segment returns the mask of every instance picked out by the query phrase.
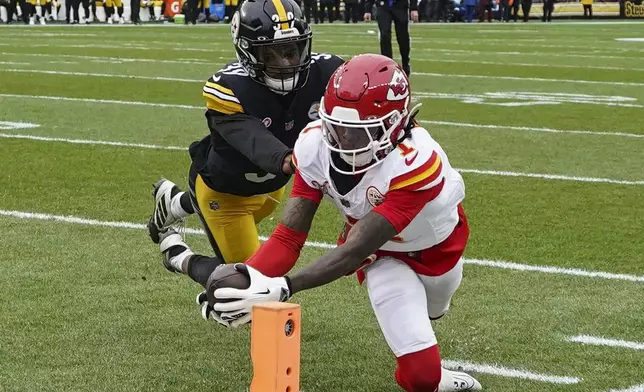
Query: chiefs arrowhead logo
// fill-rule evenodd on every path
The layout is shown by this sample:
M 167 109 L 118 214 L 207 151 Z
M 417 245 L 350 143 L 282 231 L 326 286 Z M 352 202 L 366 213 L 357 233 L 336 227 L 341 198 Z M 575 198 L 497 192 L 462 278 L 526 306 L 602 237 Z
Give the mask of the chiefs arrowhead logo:
M 387 95 L 387 99 L 391 101 L 399 100 L 403 100 L 409 96 L 409 87 L 407 79 L 401 71 L 395 68 L 392 78 L 389 84 L 389 89 Z

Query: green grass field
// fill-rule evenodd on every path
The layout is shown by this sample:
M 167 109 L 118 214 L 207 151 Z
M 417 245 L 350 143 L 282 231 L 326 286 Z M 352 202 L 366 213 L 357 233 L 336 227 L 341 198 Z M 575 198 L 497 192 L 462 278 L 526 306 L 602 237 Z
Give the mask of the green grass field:
M 419 118 L 449 154 L 452 165 L 462 170 L 468 195 L 465 204 L 472 230 L 464 279 L 448 316 L 434 324 L 446 366 L 465 366 L 488 391 L 644 392 L 644 42 L 616 41 L 620 38 L 644 38 L 644 24 L 520 24 L 412 26 L 412 90 L 424 105 Z M 168 273 L 143 227 L 152 209 L 151 185 L 162 175 L 186 187 L 189 157 L 182 149 L 208 132 L 203 115 L 202 82 L 234 56 L 227 27 L 65 27 L 25 28 L 20 26 L 0 29 L 0 391 L 245 391 L 252 376 L 249 354 L 249 328 L 227 330 L 202 320 L 193 299 L 201 288 L 187 278 Z M 306 392 L 399 391 L 393 377 L 395 362 L 380 332 L 364 289 L 351 277 L 293 298 L 303 308 L 302 390 Z M 354 26 L 314 26 L 314 50 L 344 56 L 379 50 L 374 24 Z M 342 219 L 325 204 L 308 239 L 332 244 Z M 205 236 L 190 233 L 186 239 L 197 251 L 210 252 Z M 599 337 L 624 341 L 620 347 L 601 341 L 595 346 L 568 340 L 579 335 L 585 343 Z M 305 247 L 300 266 L 324 253 L 324 248 Z M 261 234 L 269 235 L 278 215 L 261 223 Z

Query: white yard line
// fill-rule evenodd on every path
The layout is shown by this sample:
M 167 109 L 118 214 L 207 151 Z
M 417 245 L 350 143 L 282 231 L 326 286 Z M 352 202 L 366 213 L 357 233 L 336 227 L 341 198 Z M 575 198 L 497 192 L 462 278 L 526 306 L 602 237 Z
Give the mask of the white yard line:
M 576 384 L 582 381 L 579 377 L 557 376 L 535 373 L 519 369 L 514 369 L 494 364 L 479 364 L 465 361 L 451 360 L 442 360 L 442 365 L 448 369 L 457 370 L 461 367 L 464 372 L 473 372 L 513 378 L 517 378 L 540 382 L 556 384 Z
M 612 389 L 607 392 L 644 392 L 644 384 L 639 384 L 641 385 L 637 385 L 624 389 Z
M 586 177 L 562 175 L 553 174 L 533 173 L 502 171 L 488 170 L 472 169 L 454 168 L 462 173 L 498 176 L 517 177 L 539 178 L 540 179 L 573 181 L 596 183 L 604 183 L 626 185 L 644 185 L 644 181 L 638 180 L 627 180 L 592 177 Z
M 638 134 L 619 132 L 592 131 L 588 130 L 564 130 L 548 128 L 529 127 L 519 126 L 512 126 L 488 124 L 478 124 L 454 122 L 427 120 L 419 120 L 421 123 L 426 124 L 455 127 L 476 128 L 484 129 L 501 130 L 539 132 L 561 134 L 576 134 L 598 136 L 612 136 L 634 138 L 644 138 L 644 134 Z
M 529 265 L 506 261 L 475 259 L 464 259 L 466 264 L 470 264 L 494 268 L 511 270 L 583 277 L 594 279 L 604 279 L 644 283 L 644 276 L 621 274 L 597 271 L 591 271 L 558 267 Z M 84 225 L 104 227 L 133 229 L 142 230 L 147 230 L 146 224 L 118 221 L 106 221 L 70 216 L 63 216 L 51 214 L 29 212 L 10 210 L 0 210 L 0 216 L 4 216 L 22 219 L 52 221 Z M 307 241 L 306 246 L 315 248 L 330 249 L 334 248 L 336 244 L 321 242 Z M 190 234 L 205 235 L 204 230 L 186 228 L 185 232 Z M 268 237 L 260 235 L 260 240 L 265 241 Z
M 644 181 L 591 177 L 585 177 L 554 174 L 549 174 L 518 172 L 455 168 L 458 172 L 473 174 L 510 177 L 522 177 L 543 179 L 596 183 L 602 183 L 624 185 L 644 185 Z M 60 142 L 74 144 L 97 145 L 104 145 L 120 147 L 130 147 L 150 149 L 156 149 L 185 151 L 188 147 L 172 146 L 163 146 L 147 144 L 142 144 L 122 142 L 79 139 L 72 139 L 56 137 L 50 137 L 10 133 L 0 133 L 0 138 L 10 138 L 49 142 Z
M 564 275 L 613 280 L 619 280 L 644 283 L 644 276 L 631 275 L 627 274 L 619 274 L 597 271 L 590 271 L 579 269 L 566 268 L 562 267 L 543 266 L 524 264 L 520 264 L 512 262 L 508 262 L 499 260 L 490 260 L 468 259 L 466 263 L 489 267 L 507 269 L 526 272 L 538 272 L 542 273 Z
M 6 69 L 0 68 L 0 72 L 10 72 L 19 73 L 40 74 L 59 75 L 76 76 L 84 76 L 97 77 L 114 78 L 137 79 L 147 80 L 168 81 L 200 83 L 204 83 L 204 79 L 192 79 L 168 77 L 152 76 L 146 76 L 122 74 L 89 73 L 81 72 L 47 70 Z
M 588 130 L 567 130 L 547 128 L 530 127 L 488 124 L 481 124 L 441 121 L 429 120 L 420 120 L 420 123 L 444 126 L 475 128 L 498 130 L 526 131 L 531 132 L 541 132 L 559 134 L 576 134 L 598 136 L 612 136 L 634 138 L 644 138 L 644 134 L 637 134 L 621 132 L 592 131 Z M 115 104 L 131 106 L 141 106 L 171 108 L 184 109 L 205 110 L 204 106 L 144 102 L 138 101 L 131 101 L 85 98 L 78 98 L 54 96 L 11 94 L 0 94 L 0 98 L 4 97 L 9 98 L 59 101 L 80 102 L 103 104 Z
M 44 100 L 58 101 L 81 102 L 100 104 L 114 104 L 130 106 L 138 106 L 159 107 L 166 108 L 189 109 L 197 109 L 205 111 L 205 106 L 174 104 L 157 103 L 136 101 L 113 100 L 88 98 L 80 98 L 53 96 L 35 95 L 9 94 L 0 94 L 0 98 L 4 97 L 9 98 Z
M 190 58 L 174 60 L 136 58 L 100 56 L 60 54 L 30 53 L 0 52 L 0 55 L 22 57 L 22 56 L 33 57 L 54 57 L 58 58 L 63 57 L 69 58 L 90 59 L 99 62 L 114 62 L 127 63 L 134 62 L 157 63 L 180 64 L 189 64 L 202 65 L 212 67 L 216 65 L 211 61 L 194 58 Z M 507 67 L 520 66 L 548 68 L 594 69 L 603 70 L 630 71 L 644 71 L 644 68 L 635 68 L 612 66 L 601 66 L 585 65 L 555 64 L 534 63 L 520 62 L 501 62 L 477 60 L 468 60 L 425 58 L 414 57 L 413 61 L 427 62 L 448 63 L 482 64 L 487 65 L 502 65 Z M 227 61 L 231 61 L 233 57 L 218 57 L 217 60 Z M 345 58 L 349 58 L 353 55 L 347 54 L 338 54 L 338 56 Z M 28 64 L 26 63 L 16 63 L 19 64 Z
M 567 341 L 571 342 L 580 343 L 587 345 L 606 346 L 611 347 L 626 348 L 636 350 L 644 350 L 644 343 L 614 339 L 584 335 L 580 335 L 576 336 L 568 337 Z
M 415 72 L 412 74 L 414 75 L 430 77 L 453 78 L 480 79 L 491 80 L 504 80 L 538 82 L 561 83 L 579 84 L 625 86 L 644 86 L 644 83 L 638 82 L 603 81 L 580 80 L 576 79 L 558 79 L 548 78 L 528 77 L 506 76 L 471 75 L 469 74 L 449 74 L 437 73 Z
M 17 134 L 0 133 L 0 138 L 4 138 L 21 139 L 41 141 L 56 142 L 62 142 L 74 144 L 99 145 L 104 145 L 122 147 L 129 147 L 146 149 L 167 150 L 175 150 L 186 151 L 188 147 L 168 146 L 164 146 L 147 144 L 119 142 L 79 139 L 73 139 L 53 137 L 47 137 L 31 135 Z
M 636 82 L 604 81 L 579 80 L 575 79 L 557 79 L 529 77 L 501 76 L 476 75 L 415 72 L 414 75 L 428 77 L 455 78 L 474 79 L 497 80 L 507 80 L 527 82 L 569 83 L 574 84 L 604 85 L 619 86 L 644 86 L 644 83 Z M 119 74 L 92 73 L 49 70 L 36 70 L 5 68 L 0 68 L 0 72 L 5 72 L 28 73 L 76 76 L 107 77 L 114 78 L 137 79 L 185 82 L 204 83 L 204 79 L 194 79 L 167 77 L 150 76 Z

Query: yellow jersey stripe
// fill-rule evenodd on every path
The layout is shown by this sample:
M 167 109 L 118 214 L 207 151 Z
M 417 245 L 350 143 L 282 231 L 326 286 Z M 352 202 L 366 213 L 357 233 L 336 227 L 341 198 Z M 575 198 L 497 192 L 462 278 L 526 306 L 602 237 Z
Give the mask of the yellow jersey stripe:
M 211 94 L 204 92 L 203 95 L 206 99 L 206 104 L 207 108 L 213 110 L 226 114 L 242 113 L 243 109 L 241 105 L 228 101 L 219 98 Z
M 230 89 L 224 87 L 220 85 L 213 82 L 208 81 L 204 84 L 209 87 L 217 90 L 223 93 L 230 95 L 234 97 L 234 92 Z
M 237 104 L 241 104 L 239 100 L 233 96 L 229 95 L 223 93 L 218 90 L 205 86 L 203 87 L 203 92 L 212 95 L 219 97 L 221 99 L 232 102 Z
M 272 0 L 272 2 L 277 11 L 279 19 L 279 21 L 284 23 L 280 23 L 281 28 L 282 30 L 287 29 L 289 28 L 289 24 L 286 21 L 288 20 L 287 16 L 286 11 L 281 1 L 282 0 Z
M 441 167 L 441 161 L 440 156 L 437 155 L 437 158 L 433 164 L 425 171 L 409 179 L 402 182 L 396 184 L 390 187 L 390 190 L 394 190 L 403 188 L 429 178 L 429 177 L 434 176 L 438 172 Z

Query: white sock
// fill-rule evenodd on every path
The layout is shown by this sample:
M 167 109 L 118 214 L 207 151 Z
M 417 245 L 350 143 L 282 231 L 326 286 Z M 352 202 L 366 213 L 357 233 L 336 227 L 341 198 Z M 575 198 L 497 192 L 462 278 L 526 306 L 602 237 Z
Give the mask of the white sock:
M 442 368 L 441 376 L 441 380 L 439 384 L 439 392 L 446 391 L 450 391 L 454 390 L 454 379 L 451 371 L 444 368 Z
M 188 247 L 185 251 L 178 255 L 170 259 L 170 263 L 173 267 L 179 271 L 182 271 L 183 273 L 187 273 L 187 271 L 184 271 L 183 265 L 186 258 L 191 256 L 194 254 Z
M 182 219 L 189 216 L 190 214 L 183 209 L 181 205 L 181 199 L 182 195 L 186 192 L 180 192 L 173 197 L 171 201 L 170 212 L 173 216 L 179 219 Z

